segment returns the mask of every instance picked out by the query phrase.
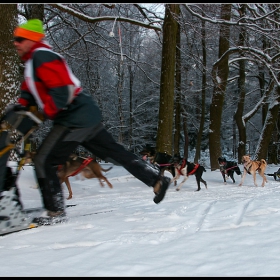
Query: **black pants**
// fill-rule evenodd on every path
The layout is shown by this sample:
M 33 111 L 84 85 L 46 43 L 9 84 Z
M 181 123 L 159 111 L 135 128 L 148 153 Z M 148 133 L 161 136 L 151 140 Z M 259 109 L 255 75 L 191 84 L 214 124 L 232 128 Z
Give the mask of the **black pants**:
M 90 152 L 103 160 L 122 166 L 133 175 L 148 186 L 153 187 L 160 178 L 160 171 L 155 167 L 134 154 L 126 150 L 121 144 L 117 143 L 109 132 L 101 124 L 94 127 L 77 129 L 71 129 L 58 125 L 54 126 L 38 150 L 34 162 L 36 175 L 42 196 L 43 203 L 46 209 L 52 211 L 59 211 L 64 209 L 64 203 L 62 189 L 58 178 L 56 174 L 57 170 L 57 166 L 65 163 L 72 152 L 80 145 L 84 147 Z

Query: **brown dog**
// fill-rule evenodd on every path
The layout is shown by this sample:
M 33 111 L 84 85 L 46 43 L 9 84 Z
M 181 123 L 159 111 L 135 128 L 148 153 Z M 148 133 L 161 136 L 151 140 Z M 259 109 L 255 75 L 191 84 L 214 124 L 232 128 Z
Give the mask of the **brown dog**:
M 107 169 L 102 168 L 100 164 L 96 160 L 92 158 L 83 158 L 76 155 L 72 154 L 69 158 L 64 165 L 59 166 L 58 169 L 57 174 L 61 184 L 65 183 L 68 189 L 69 194 L 67 200 L 71 199 L 73 195 L 71 186 L 68 177 L 73 176 L 80 174 L 85 178 L 89 179 L 94 178 L 98 178 L 102 187 L 104 186 L 103 179 L 107 183 L 110 188 L 113 188 L 112 184 L 108 180 L 101 172 L 106 172 L 112 169 L 112 166 Z M 32 162 L 32 158 L 33 158 L 35 154 L 27 151 L 25 154 L 25 159 L 24 164 Z
M 256 179 L 256 174 L 258 171 L 258 173 L 263 179 L 262 183 L 262 187 L 264 187 L 265 182 L 267 182 L 267 180 L 265 176 L 265 171 L 267 166 L 267 162 L 263 159 L 262 159 L 259 161 L 257 161 L 251 160 L 250 155 L 244 155 L 242 158 L 242 163 L 244 167 L 244 171 L 242 176 L 241 181 L 239 185 L 240 186 L 243 184 L 245 177 L 247 173 L 253 175 L 254 185 L 257 186 Z

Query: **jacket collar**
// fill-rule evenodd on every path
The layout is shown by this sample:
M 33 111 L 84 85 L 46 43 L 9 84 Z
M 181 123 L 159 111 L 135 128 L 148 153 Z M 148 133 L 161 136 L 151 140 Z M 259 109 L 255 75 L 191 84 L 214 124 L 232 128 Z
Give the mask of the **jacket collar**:
M 36 42 L 32 48 L 31 48 L 29 52 L 24 55 L 21 59 L 24 61 L 26 61 L 31 58 L 32 53 L 38 48 L 44 47 L 50 49 L 51 49 L 51 46 L 49 45 L 45 42 L 41 42 L 43 41 L 39 42 Z

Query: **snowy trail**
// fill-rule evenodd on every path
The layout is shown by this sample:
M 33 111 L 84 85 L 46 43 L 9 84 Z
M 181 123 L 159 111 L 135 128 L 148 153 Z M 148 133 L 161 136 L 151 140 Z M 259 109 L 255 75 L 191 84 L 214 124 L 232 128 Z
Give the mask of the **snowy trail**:
M 265 187 L 255 187 L 252 178 L 247 176 L 243 186 L 239 187 L 240 178 L 236 176 L 236 183 L 224 185 L 220 172 L 207 170 L 204 177 L 208 184 L 208 189 L 203 188 L 198 193 L 194 176 L 189 178 L 180 191 L 176 191 L 176 186 L 170 186 L 164 201 L 157 205 L 153 203 L 153 191 L 122 168 L 116 166 L 105 175 L 113 185 L 113 190 L 107 187 L 101 188 L 97 179 L 80 181 L 70 177 L 73 190 L 73 198 L 65 203 L 78 205 L 67 209 L 69 223 L 53 226 L 47 226 L 0 237 L 0 246 L 2 257 L 6 262 L 0 268 L 0 276 L 149 276 L 280 276 L 279 257 L 280 245 L 279 241 L 280 215 L 280 183 L 269 178 Z M 29 167 L 26 167 L 19 180 L 25 207 L 37 207 L 41 204 L 38 190 L 33 188 Z M 98 214 L 85 215 L 95 212 L 102 212 Z M 277 169 L 271 166 L 271 171 Z M 64 190 L 67 196 L 66 186 Z

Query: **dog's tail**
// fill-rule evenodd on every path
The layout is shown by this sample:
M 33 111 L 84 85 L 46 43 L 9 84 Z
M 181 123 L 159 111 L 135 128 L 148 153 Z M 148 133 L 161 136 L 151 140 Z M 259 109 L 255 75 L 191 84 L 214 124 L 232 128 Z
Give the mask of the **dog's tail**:
M 203 172 L 207 172 L 206 171 L 205 167 L 201 165 L 203 168 Z
M 106 172 L 112 169 L 114 167 L 112 166 L 110 167 L 106 169 L 105 169 L 101 167 L 101 170 L 105 172 Z
M 263 165 L 267 166 L 267 162 L 263 159 L 260 160 Z

